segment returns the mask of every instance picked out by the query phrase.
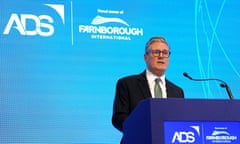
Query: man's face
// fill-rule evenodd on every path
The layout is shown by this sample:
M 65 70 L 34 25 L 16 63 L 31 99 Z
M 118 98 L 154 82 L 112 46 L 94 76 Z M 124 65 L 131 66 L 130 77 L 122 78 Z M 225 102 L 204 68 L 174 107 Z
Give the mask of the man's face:
M 148 48 L 146 53 L 144 55 L 144 59 L 146 63 L 148 69 L 154 74 L 158 76 L 160 76 L 164 74 L 168 66 L 169 60 L 169 50 L 168 45 L 160 41 L 156 41 L 156 42 L 151 43 Z

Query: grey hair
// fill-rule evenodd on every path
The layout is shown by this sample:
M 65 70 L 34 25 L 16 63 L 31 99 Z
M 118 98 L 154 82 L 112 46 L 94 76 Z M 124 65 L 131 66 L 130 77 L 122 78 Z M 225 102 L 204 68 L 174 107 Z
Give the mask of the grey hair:
M 147 42 L 145 46 L 145 54 L 147 52 L 149 45 L 150 45 L 155 42 L 160 42 L 164 43 L 168 46 L 169 46 L 167 41 L 164 37 L 160 36 L 153 36 L 155 37 L 151 37 Z

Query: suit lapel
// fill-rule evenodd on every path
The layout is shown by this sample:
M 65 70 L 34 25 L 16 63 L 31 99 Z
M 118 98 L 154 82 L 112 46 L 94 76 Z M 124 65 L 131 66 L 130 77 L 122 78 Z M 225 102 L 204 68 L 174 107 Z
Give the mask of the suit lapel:
M 167 97 L 169 98 L 174 97 L 174 95 L 173 91 L 174 91 L 172 87 L 170 82 L 166 79 L 166 85 Z
M 152 97 L 151 94 L 149 86 L 147 80 L 146 75 L 146 71 L 142 72 L 144 73 L 139 74 L 139 76 L 137 78 L 139 82 L 139 86 L 142 94 L 143 94 L 144 98 L 151 98 Z

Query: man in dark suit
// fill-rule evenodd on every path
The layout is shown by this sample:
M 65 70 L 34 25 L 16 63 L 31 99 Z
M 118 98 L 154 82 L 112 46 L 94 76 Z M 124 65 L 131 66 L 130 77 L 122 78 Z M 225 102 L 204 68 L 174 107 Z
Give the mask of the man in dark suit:
M 149 98 L 154 98 L 158 97 L 163 98 L 184 98 L 184 93 L 182 89 L 165 78 L 165 72 L 168 66 L 169 61 L 170 51 L 169 46 L 167 42 L 164 37 L 156 36 L 158 37 L 153 37 L 149 39 L 149 40 L 146 44 L 145 49 L 144 60 L 146 64 L 146 70 L 140 74 L 136 75 L 127 76 L 118 80 L 116 88 L 116 92 L 114 102 L 113 108 L 112 123 L 114 127 L 123 132 L 123 124 L 125 120 L 131 113 L 139 103 L 142 100 Z M 160 90 L 156 88 L 159 85 Z M 158 81 L 155 80 L 158 79 Z

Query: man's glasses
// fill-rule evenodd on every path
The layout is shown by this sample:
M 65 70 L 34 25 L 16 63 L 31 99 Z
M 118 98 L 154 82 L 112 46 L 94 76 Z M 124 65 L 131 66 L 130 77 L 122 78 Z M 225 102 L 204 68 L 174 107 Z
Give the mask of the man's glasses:
M 149 53 L 153 55 L 151 56 L 157 57 L 161 57 L 168 58 L 170 55 L 170 51 L 166 50 L 160 51 L 162 50 L 149 50 L 145 53 L 149 54 Z

